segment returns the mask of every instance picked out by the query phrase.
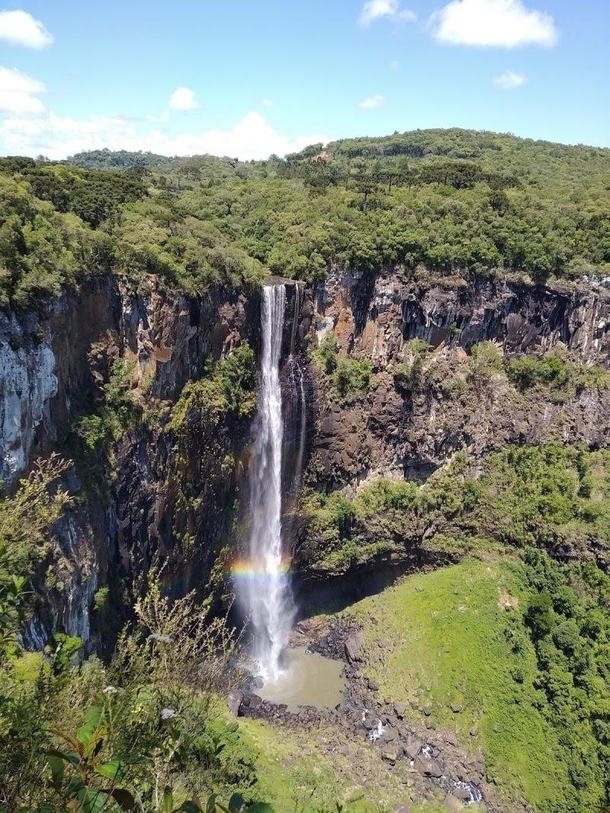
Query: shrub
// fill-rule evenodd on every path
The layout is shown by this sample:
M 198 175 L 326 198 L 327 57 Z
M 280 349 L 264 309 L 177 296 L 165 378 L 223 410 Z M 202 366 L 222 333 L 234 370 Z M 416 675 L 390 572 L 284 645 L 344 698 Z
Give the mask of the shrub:
M 510 381 L 522 392 L 537 386 L 547 387 L 556 394 L 565 394 L 574 377 L 574 365 L 565 359 L 560 349 L 556 348 L 541 357 L 527 355 L 510 361 L 507 367 L 507 373 Z
M 324 338 L 318 349 L 313 352 L 313 357 L 322 368 L 327 375 L 331 375 L 336 370 L 337 364 L 337 356 L 338 348 L 336 339 L 332 333 L 328 333 Z
M 372 372 L 371 363 L 367 360 L 358 360 L 348 357 L 342 357 L 338 362 L 334 377 L 334 387 L 340 399 L 344 401 L 348 401 L 353 400 L 366 393 L 370 386 Z

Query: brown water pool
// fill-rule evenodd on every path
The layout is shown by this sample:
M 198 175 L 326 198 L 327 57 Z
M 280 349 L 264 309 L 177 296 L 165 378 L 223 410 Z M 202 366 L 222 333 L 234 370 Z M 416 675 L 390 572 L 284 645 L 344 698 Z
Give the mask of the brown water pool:
M 341 661 L 325 658 L 316 653 L 308 653 L 305 648 L 294 648 L 287 651 L 285 657 L 285 669 L 276 681 L 265 683 L 263 687 L 256 690 L 256 694 L 263 699 L 278 704 L 285 704 L 291 712 L 297 711 L 299 706 L 308 705 L 319 709 L 333 708 L 342 702 L 345 685 L 345 679 L 342 674 L 344 665 Z

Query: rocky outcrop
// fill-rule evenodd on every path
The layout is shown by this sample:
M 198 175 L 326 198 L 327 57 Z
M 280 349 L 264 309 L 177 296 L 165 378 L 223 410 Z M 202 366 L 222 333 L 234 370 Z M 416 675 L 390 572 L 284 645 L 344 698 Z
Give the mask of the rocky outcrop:
M 317 430 L 313 451 L 316 478 L 326 489 L 359 482 L 378 474 L 423 480 L 459 450 L 467 450 L 473 461 L 509 443 L 540 443 L 555 439 L 597 447 L 606 445 L 610 439 L 610 425 L 607 419 L 610 397 L 608 390 L 586 389 L 557 402 L 535 393 L 525 400 L 500 374 L 474 386 L 467 380 L 468 351 L 476 343 L 491 340 L 505 358 L 535 351 L 543 352 L 562 344 L 573 359 L 585 365 L 607 367 L 610 356 L 610 292 L 601 284 L 537 286 L 513 279 L 473 280 L 472 284 L 423 285 L 401 269 L 363 276 L 336 268 L 316 290 L 314 322 L 319 343 L 332 331 L 341 353 L 370 361 L 374 375 L 369 393 L 349 404 L 332 397 L 318 368 L 314 368 L 318 388 L 316 420 Z M 426 362 L 428 377 L 419 387 L 402 388 L 397 381 L 398 365 L 411 362 L 411 340 L 417 339 L 433 348 Z
M 412 273 L 399 268 L 373 275 L 335 268 L 315 290 L 316 324 L 319 339 L 329 328 L 333 330 L 343 350 L 367 355 L 379 371 L 397 357 L 406 341 L 418 338 L 438 348 L 444 342 L 467 348 L 484 340 L 496 340 L 507 353 L 547 350 L 560 342 L 591 363 L 605 363 L 610 349 L 610 292 L 604 282 L 592 279 L 572 284 L 535 285 L 509 274 L 492 279 L 475 277 L 470 284 L 463 280 L 433 283 L 420 280 Z

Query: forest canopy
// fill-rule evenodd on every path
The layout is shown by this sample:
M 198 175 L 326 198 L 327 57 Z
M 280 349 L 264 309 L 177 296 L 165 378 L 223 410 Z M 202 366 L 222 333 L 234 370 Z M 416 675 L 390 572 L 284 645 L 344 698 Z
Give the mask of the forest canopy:
M 0 307 L 31 307 L 91 274 L 114 272 L 136 282 L 145 274 L 155 274 L 164 286 L 201 294 L 216 284 L 240 287 L 258 283 L 269 273 L 311 281 L 321 278 L 334 263 L 363 272 L 401 264 L 407 271 L 422 268 L 436 276 L 460 279 L 509 271 L 525 274 L 538 283 L 553 277 L 569 280 L 610 274 L 610 149 L 564 145 L 484 132 L 453 129 L 416 131 L 379 138 L 361 138 L 314 145 L 287 157 L 248 162 L 205 155 L 171 159 L 149 153 L 97 150 L 58 163 L 19 157 L 0 158 Z

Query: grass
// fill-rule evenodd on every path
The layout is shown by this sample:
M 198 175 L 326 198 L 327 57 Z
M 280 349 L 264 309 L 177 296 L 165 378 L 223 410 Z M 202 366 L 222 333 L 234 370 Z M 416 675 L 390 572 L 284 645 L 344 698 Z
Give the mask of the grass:
M 431 706 L 430 722 L 434 726 L 447 726 L 456 731 L 461 745 L 472 751 L 481 750 L 486 761 L 488 780 L 498 784 L 497 795 L 507 801 L 521 797 L 540 810 L 561 809 L 553 806 L 561 800 L 562 787 L 567 786 L 567 768 L 558 747 L 557 735 L 537 707 L 540 697 L 533 684 L 536 674 L 535 652 L 523 628 L 521 607 L 517 604 L 525 593 L 522 568 L 518 563 L 468 561 L 430 573 L 414 575 L 378 596 L 367 598 L 352 607 L 349 612 L 364 624 L 368 662 L 366 672 L 379 681 L 380 695 L 407 701 L 417 697 L 420 709 Z M 408 711 L 421 722 L 422 711 Z M 388 641 L 382 652 L 379 640 Z
M 379 777 L 379 756 L 376 749 L 366 749 L 366 743 L 347 743 L 341 731 L 323 727 L 310 731 L 296 731 L 262 721 L 240 718 L 240 733 L 243 740 L 260 752 L 257 762 L 258 795 L 269 803 L 279 813 L 337 813 L 337 802 L 345 813 L 383 813 L 394 810 L 397 804 L 409 802 L 408 789 L 386 777 L 383 785 L 362 781 L 367 774 Z M 336 742 L 348 749 L 345 754 L 336 750 Z M 363 760 L 367 767 L 362 770 Z

